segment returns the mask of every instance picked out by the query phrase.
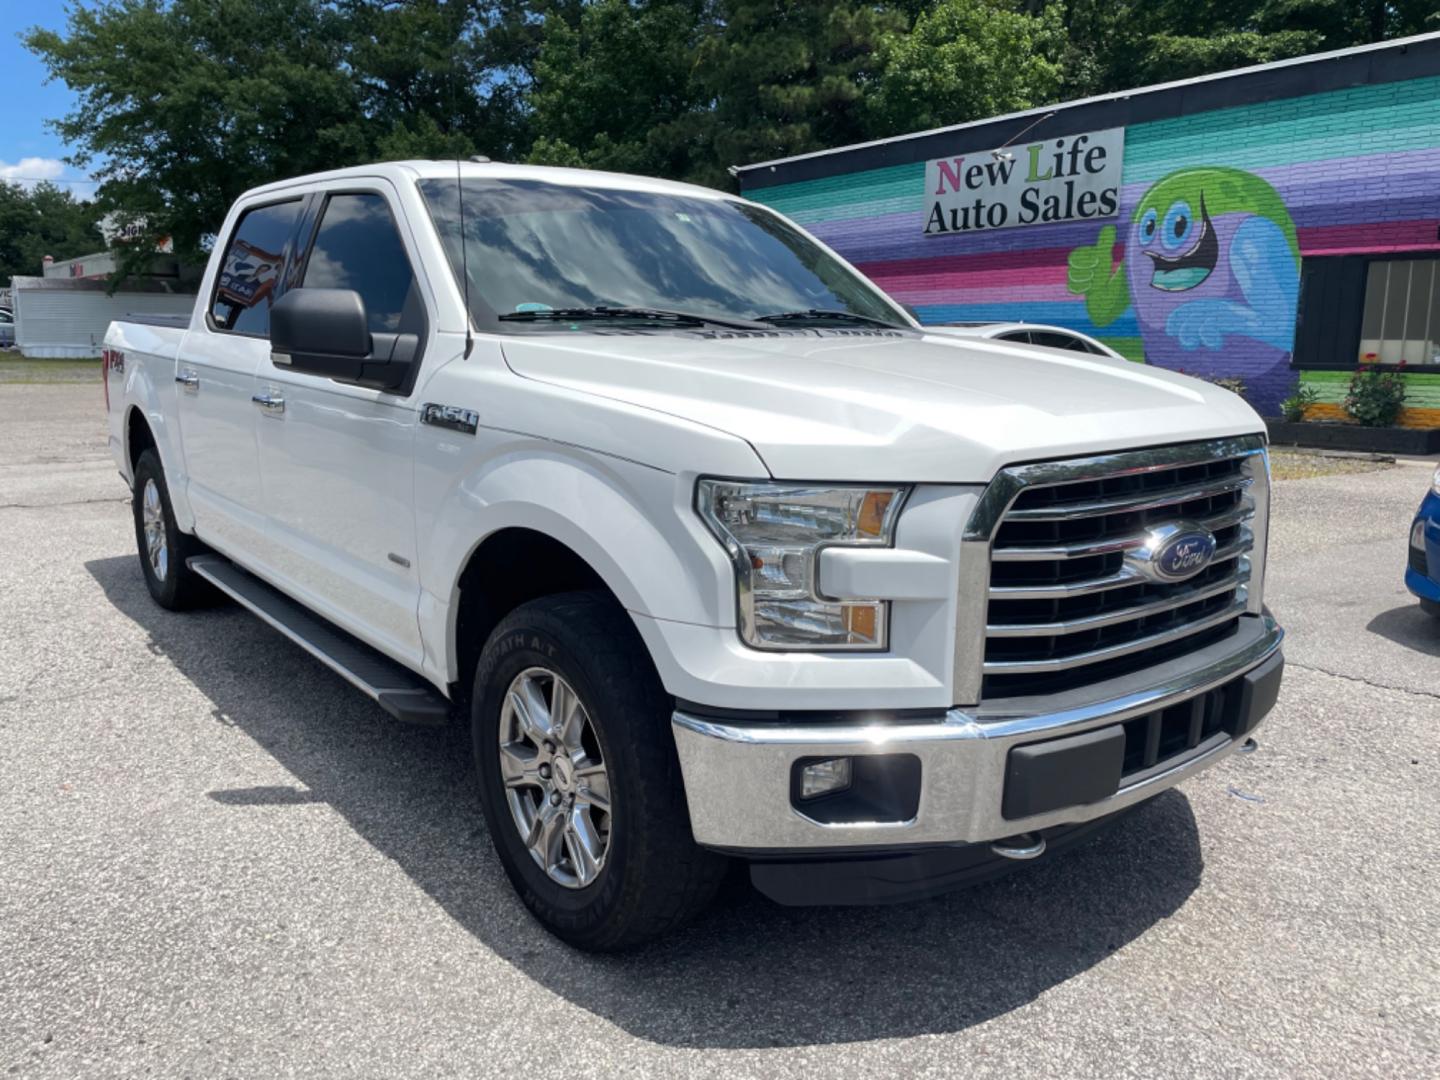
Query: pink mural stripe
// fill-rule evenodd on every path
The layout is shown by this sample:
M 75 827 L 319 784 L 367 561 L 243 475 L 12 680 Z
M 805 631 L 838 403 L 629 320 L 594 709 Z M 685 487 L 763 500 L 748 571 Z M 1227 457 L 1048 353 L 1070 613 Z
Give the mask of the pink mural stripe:
M 1430 218 L 1410 221 L 1377 222 L 1323 226 L 1299 227 L 1297 233 L 1302 255 L 1314 256 L 1362 252 L 1440 249 L 1440 219 Z
M 947 288 L 952 289 L 999 289 L 1032 286 L 1064 285 L 1066 280 L 1066 254 L 1058 251 L 1050 264 L 1011 268 L 988 268 L 984 271 L 959 269 L 952 266 L 945 269 L 918 273 L 896 273 L 886 263 L 876 266 L 871 278 L 887 289 Z M 961 260 L 947 260 L 952 264 Z
M 881 277 L 934 275 L 941 274 L 977 274 L 988 276 L 996 272 L 1028 268 L 1046 269 L 1055 265 L 1065 267 L 1072 245 L 994 252 L 987 252 L 971 255 L 947 255 L 923 258 L 863 261 L 856 264 L 857 268 L 867 276 L 877 280 Z M 1023 237 L 1012 238 L 1023 243 Z
M 1052 285 L 969 288 L 898 287 L 879 281 L 884 291 L 906 303 L 918 305 L 959 304 L 963 305 L 1038 302 L 1052 303 L 1079 300 L 1077 296 L 1070 294 L 1064 283 Z

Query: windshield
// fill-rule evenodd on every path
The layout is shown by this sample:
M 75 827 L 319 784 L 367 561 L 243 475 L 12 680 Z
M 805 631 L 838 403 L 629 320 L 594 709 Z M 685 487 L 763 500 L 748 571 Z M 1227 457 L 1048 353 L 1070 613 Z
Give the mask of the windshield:
M 472 316 L 484 329 L 523 332 L 569 330 L 564 320 L 512 317 L 518 314 L 598 308 L 637 308 L 707 317 L 751 320 L 781 314 L 814 312 L 813 321 L 833 325 L 848 315 L 896 326 L 909 326 L 882 294 L 776 215 L 741 202 L 623 190 L 570 187 L 531 180 L 464 180 L 464 227 Z M 419 184 L 458 280 L 461 274 L 460 211 L 456 180 L 432 179 Z

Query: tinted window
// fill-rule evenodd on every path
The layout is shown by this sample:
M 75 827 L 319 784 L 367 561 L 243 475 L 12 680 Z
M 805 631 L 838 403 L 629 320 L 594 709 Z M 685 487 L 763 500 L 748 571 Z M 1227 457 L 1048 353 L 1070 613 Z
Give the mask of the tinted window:
M 227 247 L 211 308 L 214 322 L 219 329 L 260 336 L 268 336 L 270 307 L 282 273 L 286 251 L 301 204 L 296 200 L 250 209 L 243 214 Z
M 997 340 L 1027 343 L 1031 343 L 1031 334 L 1027 331 L 1019 331 L 998 335 Z
M 1031 340 L 1033 344 L 1048 347 L 1087 353 L 1091 351 L 1081 339 L 1063 333 L 1043 331 L 1031 331 Z
M 305 270 L 303 286 L 355 290 L 365 300 L 371 332 L 390 333 L 415 330 L 419 302 L 413 273 L 386 199 L 376 194 L 340 194 L 329 197 Z

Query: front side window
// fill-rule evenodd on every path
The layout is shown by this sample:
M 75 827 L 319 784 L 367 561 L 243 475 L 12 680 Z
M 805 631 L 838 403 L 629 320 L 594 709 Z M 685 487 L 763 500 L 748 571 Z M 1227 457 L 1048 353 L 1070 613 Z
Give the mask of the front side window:
M 464 257 L 462 261 L 459 186 L 456 180 L 432 179 L 419 184 L 458 281 L 464 265 L 468 270 L 472 314 L 478 326 L 517 332 L 563 328 L 547 320 L 525 321 L 528 315 L 598 308 L 655 309 L 705 317 L 749 320 L 822 312 L 899 327 L 909 325 L 885 297 L 776 214 L 733 200 L 626 190 L 581 188 L 537 181 L 472 179 L 463 181 Z
M 413 332 L 420 305 L 415 277 L 388 204 L 382 195 L 367 193 L 346 193 L 329 196 L 304 272 L 302 286 L 354 290 L 364 299 L 371 333 Z
M 286 252 L 301 205 L 300 199 L 248 209 L 241 216 L 226 248 L 211 306 L 213 325 L 220 330 L 263 337 L 269 334 L 270 310 L 283 270 Z

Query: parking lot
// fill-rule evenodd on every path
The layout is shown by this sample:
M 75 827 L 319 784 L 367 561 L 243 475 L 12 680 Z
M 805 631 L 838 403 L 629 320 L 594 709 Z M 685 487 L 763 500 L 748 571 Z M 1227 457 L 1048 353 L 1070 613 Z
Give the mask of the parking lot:
M 400 726 L 258 620 L 232 607 L 176 616 L 151 603 L 136 566 L 127 492 L 106 451 L 100 385 L 0 385 L 0 912 L 0 1072 L 21 1076 L 596 1076 L 1415 1077 L 1440 1075 L 1440 622 L 1426 618 L 1401 586 L 1408 523 L 1430 476 L 1421 464 L 1277 482 L 1267 599 L 1288 630 L 1286 687 L 1251 756 L 1237 756 L 1153 801 L 1089 844 L 996 882 L 930 902 L 876 909 L 783 909 L 735 884 L 699 924 L 639 953 L 597 959 L 551 940 L 526 915 L 491 853 L 457 737 Z

